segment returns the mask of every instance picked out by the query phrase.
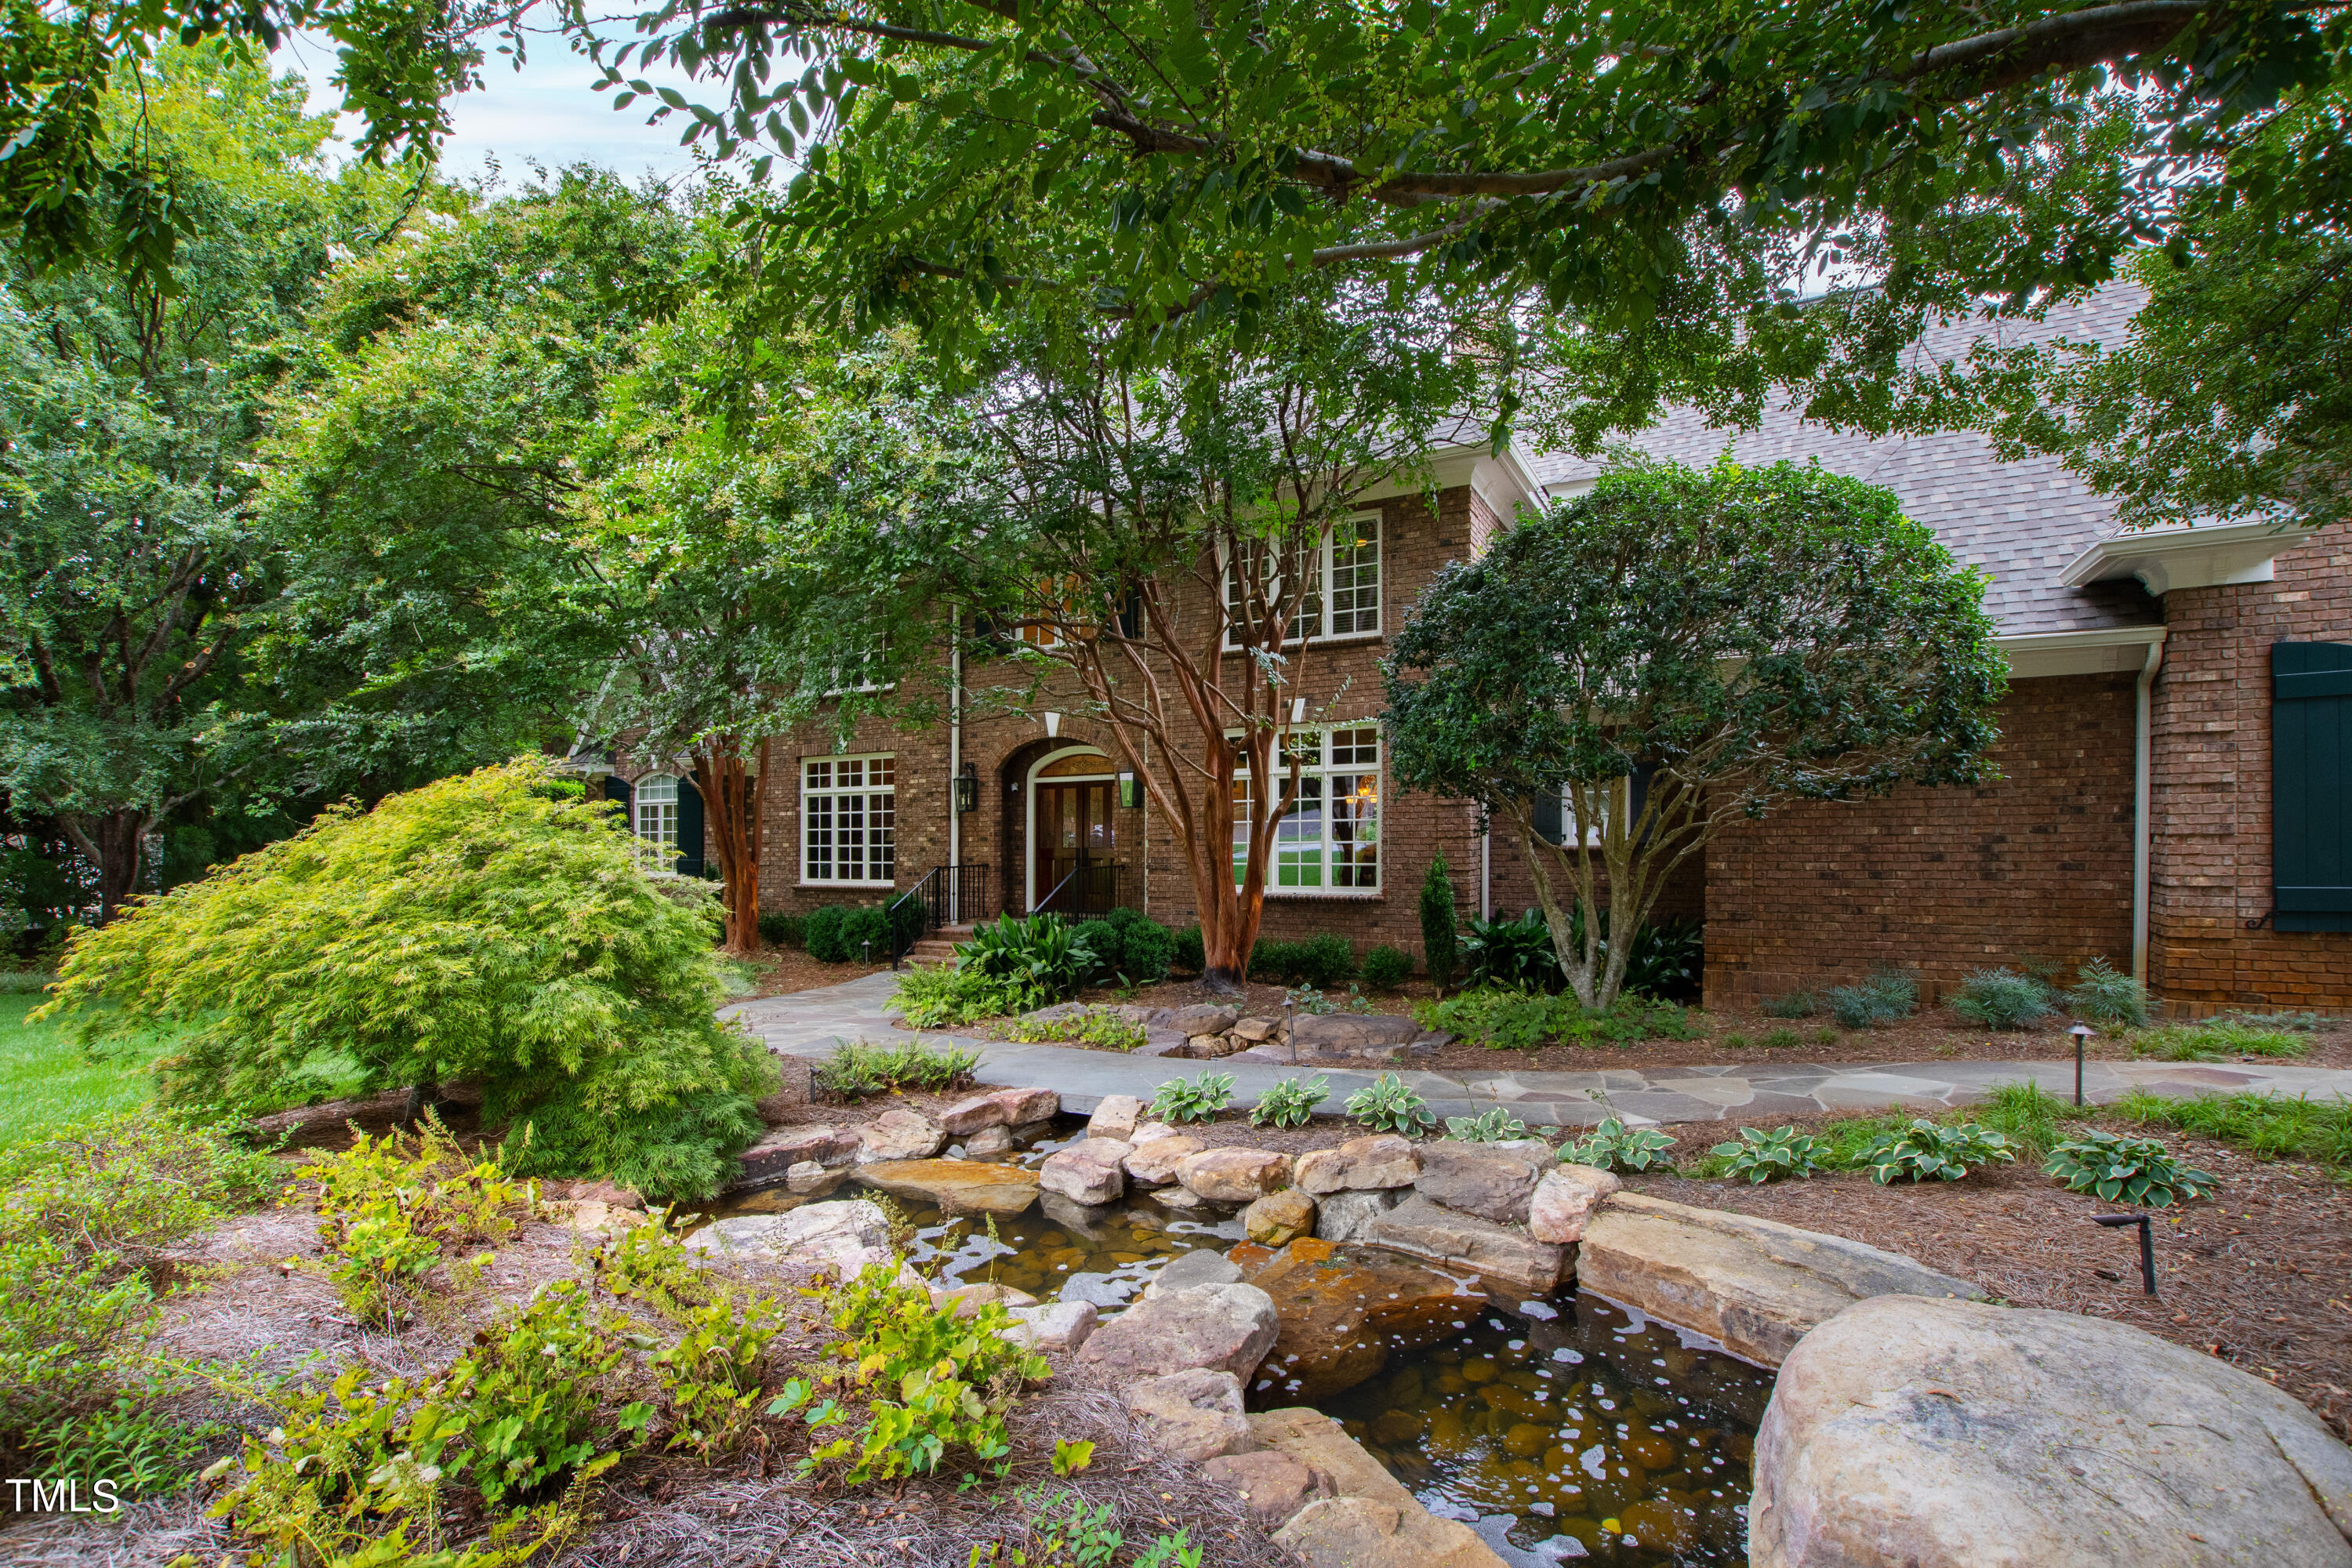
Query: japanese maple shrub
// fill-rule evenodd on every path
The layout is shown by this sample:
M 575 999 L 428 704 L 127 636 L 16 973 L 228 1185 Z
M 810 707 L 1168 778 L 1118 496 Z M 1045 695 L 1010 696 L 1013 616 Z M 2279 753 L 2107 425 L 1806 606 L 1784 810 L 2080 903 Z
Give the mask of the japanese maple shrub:
M 719 1024 L 712 1011 L 722 996 L 712 953 L 715 909 L 656 887 L 610 810 L 530 758 L 389 796 L 371 812 L 339 805 L 301 834 L 247 856 L 76 939 L 44 1016 L 69 1016 L 87 1044 L 158 1030 L 185 1031 L 185 1048 L 159 1065 L 168 1099 L 234 1106 L 284 1102 L 336 1061 L 357 1064 L 368 1089 L 466 1080 L 482 1086 L 484 1125 L 506 1130 L 505 1168 L 510 1174 L 610 1175 L 653 1196 L 698 1198 L 717 1189 L 761 1126 L 753 1102 L 773 1084 L 774 1069 L 757 1042 Z

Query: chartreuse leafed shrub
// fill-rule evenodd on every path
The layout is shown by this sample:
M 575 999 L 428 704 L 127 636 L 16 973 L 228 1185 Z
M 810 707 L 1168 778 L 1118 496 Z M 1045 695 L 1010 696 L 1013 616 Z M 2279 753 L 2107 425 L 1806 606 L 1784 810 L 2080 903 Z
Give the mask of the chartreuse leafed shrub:
M 2051 1016 L 2055 1010 L 2050 991 L 2040 980 L 2003 968 L 1976 970 L 1963 982 L 1951 1005 L 1955 1013 L 1966 1021 L 1991 1029 L 2022 1029 Z
M 606 806 L 529 758 L 388 797 L 372 811 L 336 806 L 300 835 L 257 851 L 76 938 L 42 1016 L 71 1016 L 85 1045 L 180 1030 L 184 1048 L 159 1064 L 167 1097 L 183 1104 L 278 1104 L 334 1060 L 374 1089 L 457 1080 L 482 1085 L 486 1125 L 507 1128 L 507 1169 L 518 1174 L 612 1176 L 654 1197 L 694 1197 L 714 1192 L 762 1127 L 753 1102 L 774 1085 L 774 1067 L 758 1043 L 719 1025 L 710 898 L 671 897 L 640 868 L 632 840 Z
M 1002 1026 L 1002 1037 L 1015 1041 L 1046 1043 L 1075 1043 L 1097 1048 L 1126 1052 L 1140 1048 L 1148 1042 L 1145 1026 L 1125 1017 L 1110 1008 L 1088 1006 L 1057 1016 L 1019 1017 Z
M 149 1362 L 144 1346 L 159 1310 L 156 1287 L 144 1268 L 158 1250 L 270 1195 L 283 1176 L 276 1161 L 213 1129 L 184 1125 L 152 1108 L 93 1121 L 0 1157 L 0 1460 L 14 1473 L 112 1483 L 127 1495 L 179 1485 L 202 1438 L 149 1397 L 170 1392 L 165 1373 Z
M 952 1462 L 977 1461 L 1003 1476 L 1010 1446 L 1005 1418 L 1024 1385 L 1051 1374 L 1045 1360 L 1004 1337 L 1014 1325 L 1001 1303 L 985 1303 L 965 1318 L 953 1304 L 935 1306 L 925 1288 L 896 1284 L 891 1268 L 874 1264 L 833 1293 L 831 1321 L 845 1336 L 810 1378 L 793 1378 L 766 1409 L 772 1416 L 797 1415 L 820 1435 L 837 1426 L 843 1433 L 814 1447 L 803 1462 L 803 1472 L 837 1472 L 848 1486 L 936 1472 Z
M 818 1063 L 812 1073 L 814 1085 L 817 1091 L 835 1100 L 852 1101 L 895 1089 L 915 1089 L 937 1092 L 969 1087 L 981 1055 L 974 1047 L 936 1047 L 921 1039 L 877 1045 L 863 1040 L 840 1043 L 833 1056 Z
M 436 1121 L 412 1139 L 392 1131 L 373 1141 L 362 1134 L 345 1152 L 313 1155 L 300 1173 L 317 1184 L 318 1237 L 329 1259 L 327 1271 L 355 1317 L 373 1327 L 390 1330 L 407 1315 L 425 1276 L 441 1263 L 478 1268 L 487 1257 L 466 1258 L 466 1249 L 504 1243 L 536 1207 L 536 1184 L 510 1176 L 493 1160 L 469 1160 Z

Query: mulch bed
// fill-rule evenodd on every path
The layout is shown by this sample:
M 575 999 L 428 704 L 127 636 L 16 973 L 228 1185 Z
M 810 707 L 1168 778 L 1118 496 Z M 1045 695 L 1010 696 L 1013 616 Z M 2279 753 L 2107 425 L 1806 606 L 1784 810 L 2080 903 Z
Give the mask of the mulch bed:
M 2271 1380 L 2317 1412 L 2341 1436 L 2352 1440 L 2352 1187 L 2305 1162 L 2256 1160 L 2237 1146 L 2098 1117 L 2091 1124 L 2146 1137 L 2153 1131 L 2180 1155 L 2221 1179 L 2214 1199 L 2156 1213 L 2157 1298 L 2142 1295 L 2136 1228 L 2093 1226 L 2090 1215 L 2122 1211 L 2091 1194 L 2069 1193 L 2029 1162 L 1978 1171 L 1958 1182 L 1877 1186 L 1859 1172 L 1762 1185 L 1644 1174 L 1622 1177 L 1632 1189 L 1673 1201 L 1756 1215 L 1902 1253 L 1940 1271 L 1971 1281 L 2012 1304 L 2116 1319 Z M 1691 1160 L 1736 1132 L 1736 1123 L 1675 1128 L 1678 1159 Z
M 829 963 L 814 959 L 804 950 L 770 946 L 750 962 L 756 973 L 753 990 L 747 995 L 761 997 L 787 994 L 855 980 L 889 968 L 887 963 L 869 965 L 856 962 Z

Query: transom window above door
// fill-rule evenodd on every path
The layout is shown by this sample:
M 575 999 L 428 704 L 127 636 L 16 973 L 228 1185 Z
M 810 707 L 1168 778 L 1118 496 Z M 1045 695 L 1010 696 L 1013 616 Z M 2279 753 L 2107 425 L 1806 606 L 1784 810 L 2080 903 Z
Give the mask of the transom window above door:
M 803 759 L 802 822 L 803 881 L 833 885 L 890 886 L 895 879 L 895 758 L 891 753 L 863 756 Z
M 1381 632 L 1381 514 L 1370 511 L 1333 524 L 1317 542 L 1297 546 L 1294 569 L 1305 574 L 1305 590 L 1296 616 L 1287 629 L 1286 640 L 1301 641 L 1376 635 Z M 1239 565 L 1257 572 L 1265 581 L 1268 597 L 1297 592 L 1297 582 L 1276 570 L 1275 547 L 1262 543 L 1247 549 Z M 1234 624 L 1228 625 L 1227 647 L 1242 647 L 1237 624 L 1244 610 L 1243 586 L 1247 578 L 1229 560 L 1223 575 L 1227 610 Z

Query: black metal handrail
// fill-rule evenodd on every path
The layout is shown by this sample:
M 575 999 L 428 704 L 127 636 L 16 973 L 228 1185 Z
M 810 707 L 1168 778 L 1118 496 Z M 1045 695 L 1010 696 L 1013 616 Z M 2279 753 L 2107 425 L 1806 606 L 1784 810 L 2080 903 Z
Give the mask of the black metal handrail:
M 1107 914 L 1121 906 L 1126 868 L 1121 862 L 1094 862 L 1082 859 L 1036 905 L 1033 912 L 1051 912 L 1081 916 Z
M 944 925 L 973 921 L 984 917 L 989 868 L 987 863 L 935 867 L 914 886 L 885 906 L 891 943 L 890 963 L 894 970 L 899 968 L 903 958 L 919 942 Z M 912 900 L 915 920 L 903 922 L 898 909 Z M 902 923 L 907 933 L 901 941 Z

